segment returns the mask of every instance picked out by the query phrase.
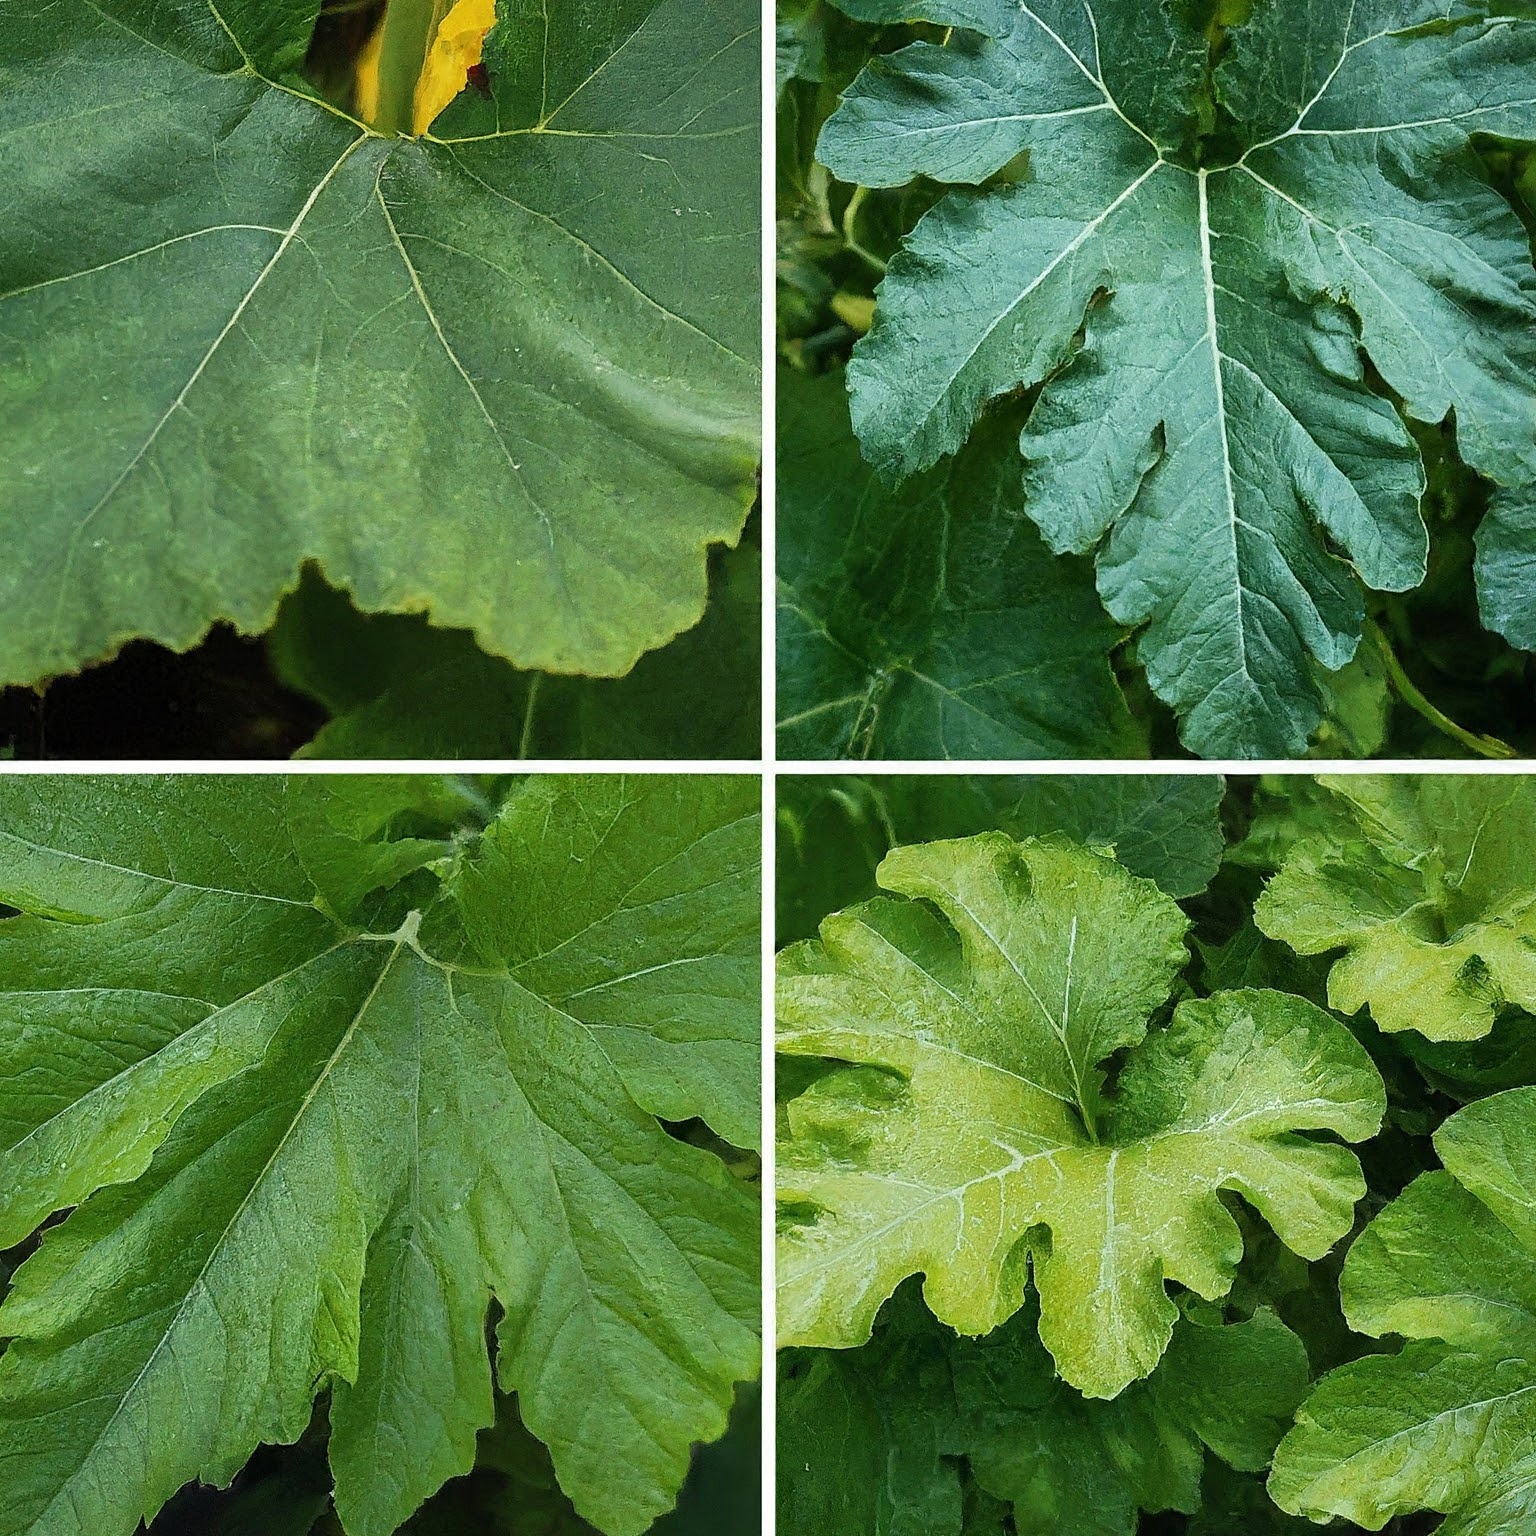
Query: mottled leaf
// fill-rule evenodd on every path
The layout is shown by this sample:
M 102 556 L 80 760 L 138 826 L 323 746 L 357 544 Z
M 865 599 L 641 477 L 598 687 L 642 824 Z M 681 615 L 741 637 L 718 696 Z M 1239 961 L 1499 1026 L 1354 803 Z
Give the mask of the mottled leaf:
M 1317 1258 L 1348 1230 L 1364 1182 L 1351 1152 L 1295 1133 L 1326 1129 L 1352 1141 L 1374 1133 L 1385 1105 L 1379 1076 L 1352 1036 L 1313 1004 L 1274 992 L 1236 992 L 1180 1003 L 1167 1027 L 1146 1033 L 1186 961 L 1184 916 L 1167 896 L 1107 858 L 1057 840 L 1021 843 L 997 834 L 895 850 L 880 866 L 880 884 L 913 900 L 877 901 L 825 921 L 820 942 L 795 946 L 780 956 L 780 1050 L 848 1064 L 825 1073 L 788 1105 L 778 1190 L 786 1215 L 779 1268 L 781 1341 L 847 1348 L 867 1338 L 877 1310 L 904 1277 L 922 1271 L 929 1308 L 959 1332 L 985 1334 L 1020 1309 L 1031 1272 L 1040 1297 L 1040 1335 L 1066 1380 L 1089 1395 L 1111 1397 L 1157 1366 L 1178 1316 L 1166 1280 L 1213 1300 L 1227 1293 L 1242 1243 L 1218 1191 L 1239 1190 L 1295 1252 Z M 1114 1090 L 1106 1092 L 1102 1062 L 1129 1047 Z

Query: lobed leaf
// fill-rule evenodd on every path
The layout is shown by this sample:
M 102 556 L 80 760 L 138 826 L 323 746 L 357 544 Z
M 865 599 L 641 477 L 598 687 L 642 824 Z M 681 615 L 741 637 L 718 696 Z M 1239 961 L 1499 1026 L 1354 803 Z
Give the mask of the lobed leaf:
M 1086 571 L 1050 554 L 1020 512 L 1005 432 L 981 429 L 953 465 L 891 491 L 858 458 L 839 377 L 808 378 L 785 370 L 780 379 L 779 527 L 779 739 L 781 751 L 805 757 L 1019 758 L 1135 755 L 1141 743 L 1111 668 L 1110 654 L 1120 637 L 1098 609 Z
M 854 426 L 867 458 L 889 476 L 909 476 L 960 450 L 987 402 L 1026 386 L 1041 389 L 1021 439 L 1027 510 L 1055 551 L 1095 552 L 1100 597 L 1115 622 L 1140 629 L 1139 654 L 1154 690 L 1180 713 L 1185 744 L 1212 757 L 1300 754 L 1323 713 L 1310 668 L 1343 669 L 1360 641 L 1365 587 L 1405 592 L 1425 577 L 1420 455 L 1393 402 L 1368 381 L 1366 357 L 1413 418 L 1438 422 L 1454 411 L 1461 454 L 1504 491 L 1479 538 L 1483 618 L 1517 644 L 1526 633 L 1529 489 L 1536 477 L 1531 402 L 1536 396 L 1536 282 L 1527 235 L 1514 211 L 1477 175 L 1467 152 L 1472 134 L 1536 137 L 1536 22 L 1473 5 L 1262 0 L 1227 34 L 1208 97 L 1209 39 L 1189 6 L 1043 0 L 1008 9 L 1008 29 L 913 45 L 869 65 L 823 130 L 819 154 L 838 177 L 869 186 L 900 186 L 922 175 L 955 186 L 912 231 L 880 286 L 873 327 L 848 366 Z
M 701 1113 L 728 1131 L 753 1123 L 755 878 L 740 852 L 756 799 L 746 780 L 533 780 L 513 790 L 480 836 L 462 795 L 455 825 L 439 809 L 452 796 L 433 780 L 16 779 L 0 787 L 1 899 L 22 911 L 0 925 L 0 1037 L 11 1072 L 0 1086 L 0 1245 L 17 1241 L 51 1213 L 75 1205 L 17 1272 L 0 1314 L 0 1461 L 6 1488 L 0 1532 L 126 1536 L 187 1481 L 227 1484 L 261 1442 L 293 1442 L 328 1389 L 337 1513 L 350 1536 L 392 1532 L 442 1483 L 468 1470 L 493 1407 L 486 1314 L 499 1303 L 495 1383 L 513 1393 L 580 1513 L 611 1536 L 642 1532 L 677 1496 L 695 1443 L 721 1434 L 734 1385 L 757 1368 L 754 1202 L 718 1158 L 666 1134 L 655 1113 Z M 668 967 L 693 971 L 692 989 L 669 990 Z M 401 837 L 404 813 L 441 837 Z
M 1536 1513 L 1536 1223 L 1536 1090 L 1521 1087 L 1472 1104 L 1446 1120 L 1434 1136 L 1446 1170 L 1423 1174 L 1373 1221 L 1350 1251 L 1341 1286 L 1351 1325 L 1371 1335 L 1402 1334 L 1410 1340 L 1399 1354 L 1370 1356 L 1331 1372 L 1313 1391 L 1277 1454 L 1269 1489 L 1281 1508 L 1322 1521 L 1339 1514 L 1377 1531 L 1396 1515 L 1421 1509 L 1442 1512 L 1444 1536 L 1517 1536 Z
M 1426 776 L 1321 778 L 1322 800 L 1295 829 L 1279 870 L 1257 905 L 1256 920 L 1264 932 L 1306 955 L 1345 950 L 1329 971 L 1329 1005 L 1351 1015 L 1368 1005 L 1374 1022 L 1385 1031 L 1416 1030 L 1431 1041 L 1465 1041 L 1487 1036 L 1501 1011 L 1513 1005 L 1536 1012 L 1536 885 L 1531 876 L 1532 849 L 1536 849 L 1536 792 L 1523 777 Z
M 1020 1309 L 1031 1269 L 1040 1300 L 1040 1335 L 1065 1379 L 1090 1396 L 1112 1397 L 1157 1366 L 1178 1313 L 1164 1286 L 1170 1279 L 1211 1300 L 1227 1292 L 1242 1241 L 1217 1192 L 1239 1190 L 1295 1252 L 1317 1258 L 1347 1231 L 1364 1184 L 1351 1152 L 1295 1133 L 1325 1129 L 1353 1141 L 1373 1134 L 1385 1108 L 1380 1078 L 1355 1040 L 1317 1007 L 1277 992 L 1235 992 L 1181 1003 L 1167 1027 L 1143 1038 L 1185 962 L 1185 919 L 1171 899 L 1102 856 L 1056 841 L 1018 843 L 996 834 L 893 851 L 880 866 L 881 885 L 919 901 L 877 901 L 825 921 L 820 942 L 794 946 L 780 958 L 780 1050 L 842 1063 L 789 1102 L 781 1158 L 780 1341 L 846 1348 L 867 1339 L 876 1312 L 903 1278 L 922 1271 L 929 1308 L 959 1332 L 985 1334 Z M 1129 1047 L 1115 1092 L 1106 1095 L 1101 1062 Z

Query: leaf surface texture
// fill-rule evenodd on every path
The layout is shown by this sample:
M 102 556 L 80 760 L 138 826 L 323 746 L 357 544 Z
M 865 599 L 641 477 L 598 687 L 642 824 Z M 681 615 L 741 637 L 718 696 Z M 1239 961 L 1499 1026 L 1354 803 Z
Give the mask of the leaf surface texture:
M 819 938 L 780 956 L 779 1049 L 839 1063 L 788 1104 L 777 1188 L 784 1216 L 779 1265 L 780 1342 L 850 1348 L 866 1339 L 880 1306 L 909 1274 L 925 1274 L 924 1297 L 937 1318 L 964 1334 L 987 1334 L 1019 1310 L 1031 1272 L 1040 1300 L 1039 1334 L 1064 1379 L 1089 1396 L 1112 1397 L 1153 1370 L 1168 1344 L 1178 1312 L 1163 1283 L 1172 1280 L 1211 1300 L 1226 1295 L 1242 1245 L 1217 1191 L 1238 1190 L 1294 1252 L 1317 1258 L 1347 1231 L 1364 1185 L 1352 1152 L 1295 1133 L 1327 1129 L 1350 1141 L 1372 1135 L 1384 1109 L 1382 1082 L 1363 1051 L 1337 1022 L 1303 999 L 1257 990 L 1182 1001 L 1167 1026 L 1147 1033 L 1186 962 L 1186 919 L 1171 899 L 1108 858 L 1054 839 L 1019 842 L 998 833 L 894 850 L 880 865 L 880 884 L 908 900 L 878 900 L 826 920 Z M 1111 1091 L 1101 1064 L 1122 1049 L 1130 1052 Z
M 381 137 L 312 95 L 299 73 L 318 6 L 199 0 L 111 0 L 69 8 L 22 0 L 4 12 L 5 86 L 0 111 L 16 230 L 0 259 L 0 395 L 9 426 L 0 472 L 6 534 L 0 680 L 27 683 L 79 668 L 140 636 L 185 649 L 217 619 L 259 632 L 310 560 L 369 611 L 430 612 L 436 623 L 472 630 L 484 649 L 529 669 L 616 675 L 699 618 L 708 545 L 738 539 L 752 493 L 757 411 L 756 324 L 738 295 L 756 282 L 757 111 L 755 13 L 737 0 L 697 8 L 677 0 L 502 0 L 484 54 L 493 100 L 465 91 L 420 138 Z
M 239 778 L 11 780 L 0 794 L 1 898 L 22 913 L 0 924 L 0 1040 L 11 1067 L 0 1089 L 0 1247 L 17 1243 L 52 1213 L 77 1206 L 17 1272 L 0 1316 L 0 1459 L 6 1490 L 0 1529 L 18 1536 L 127 1536 L 185 1482 L 228 1483 L 260 1443 L 296 1441 L 328 1388 L 337 1513 L 349 1536 L 384 1536 L 474 1460 L 476 1436 L 494 1417 L 486 1317 L 499 1304 L 494 1368 L 581 1514 L 609 1536 L 642 1532 L 677 1496 L 694 1443 L 722 1433 L 734 1385 L 757 1370 L 755 1201 L 719 1157 L 668 1135 L 657 1121 L 698 1118 L 748 1144 L 755 1128 L 756 799 L 745 779 L 527 779 L 487 804 L 481 787 L 427 779 Z
M 1530 639 L 1530 488 L 1536 481 L 1536 273 L 1518 215 L 1476 172 L 1467 151 L 1472 134 L 1536 138 L 1536 21 L 1474 5 L 1403 0 L 1260 0 L 1216 55 L 1190 7 L 1109 0 L 890 7 L 859 2 L 849 14 L 883 21 L 913 14 L 964 30 L 878 58 L 861 73 L 821 135 L 819 156 L 844 182 L 890 188 L 924 177 L 954 186 L 909 234 L 879 290 L 874 325 L 848 367 L 855 429 L 868 459 L 889 476 L 910 476 L 962 448 L 987 402 L 1025 386 L 1041 387 L 1020 442 L 1027 510 L 1055 551 L 1094 552 L 1100 598 L 1117 623 L 1140 629 L 1139 654 L 1155 692 L 1179 712 L 1184 743 L 1205 756 L 1268 757 L 1302 753 L 1323 712 L 1310 668 L 1343 669 L 1360 642 L 1364 587 L 1401 593 L 1425 578 L 1421 456 L 1388 392 L 1421 422 L 1454 416 L 1464 459 L 1502 490 L 1480 535 L 1483 620 L 1518 644 Z

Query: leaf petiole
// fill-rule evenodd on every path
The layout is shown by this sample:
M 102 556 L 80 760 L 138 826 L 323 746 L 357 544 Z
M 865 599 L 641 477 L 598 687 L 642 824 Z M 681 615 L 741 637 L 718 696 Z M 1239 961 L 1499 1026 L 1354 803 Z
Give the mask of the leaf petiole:
M 1381 656 L 1388 680 L 1398 697 L 1442 733 L 1480 756 L 1496 759 L 1511 759 L 1517 756 L 1515 750 L 1500 739 L 1472 732 L 1453 721 L 1435 706 L 1416 686 L 1393 651 L 1385 634 L 1375 621 L 1367 619 L 1366 633 Z

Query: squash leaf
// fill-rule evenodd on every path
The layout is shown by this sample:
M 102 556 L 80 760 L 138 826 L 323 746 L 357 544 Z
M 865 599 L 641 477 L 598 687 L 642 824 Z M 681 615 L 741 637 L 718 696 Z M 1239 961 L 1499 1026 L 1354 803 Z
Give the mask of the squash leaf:
M 1135 1536 L 1139 1510 L 1194 1510 L 1199 1502 L 1208 1448 L 1238 1468 L 1264 1468 L 1309 1384 L 1305 1352 L 1296 1337 L 1267 1310 L 1229 1326 L 1193 1310 L 1178 1320 L 1168 1352 L 1151 1376 L 1108 1403 L 1086 1399 L 1059 1380 L 1036 1334 L 1035 1308 L 1029 1306 L 983 1340 L 959 1338 L 936 1322 L 907 1285 L 894 1298 L 870 1342 L 854 1350 L 790 1351 L 781 1388 L 781 1529 L 839 1536 L 962 1536 L 965 1473 L 991 1497 L 1006 1502 L 1018 1536 Z
M 1400 1334 L 1409 1341 L 1397 1355 L 1373 1355 L 1331 1372 L 1313 1391 L 1277 1454 L 1269 1489 L 1280 1507 L 1322 1521 L 1339 1514 L 1377 1531 L 1397 1514 L 1424 1509 L 1446 1514 L 1439 1536 L 1520 1536 L 1536 1517 L 1536 1110 L 1536 1089 L 1520 1088 L 1472 1104 L 1447 1119 L 1433 1137 L 1445 1170 L 1423 1174 L 1373 1221 L 1349 1252 L 1340 1289 L 1351 1326 L 1370 1335 Z
M 4 1536 L 128 1536 L 186 1482 L 228 1483 L 260 1442 L 295 1442 L 327 1389 L 336 1511 L 348 1536 L 384 1536 L 475 1460 L 476 1435 L 494 1419 L 486 1318 L 499 1305 L 494 1379 L 541 1441 L 578 1512 L 608 1536 L 635 1536 L 673 1503 L 696 1443 L 722 1434 L 735 1383 L 757 1372 L 757 1222 L 753 1199 L 719 1157 L 666 1133 L 656 1117 L 697 1118 L 747 1141 L 755 1124 L 756 788 L 745 778 L 532 779 L 506 789 L 425 779 L 245 778 L 11 779 L 0 787 L 0 900 L 20 910 L 0 927 L 0 1248 L 20 1241 L 54 1213 L 76 1206 L 17 1271 L 0 1314 L 0 1456 Z
M 779 529 L 779 739 L 781 753 L 808 758 L 1063 758 L 1146 755 L 1111 668 L 1110 653 L 1122 638 L 1101 612 L 1083 562 L 1052 556 L 1021 512 L 1013 446 L 1002 423 L 984 423 L 955 462 L 894 489 L 884 487 L 860 458 L 848 425 L 846 396 L 837 375 L 813 379 L 785 370 L 780 377 Z
M 1417 587 L 1427 569 L 1421 456 L 1397 407 L 1424 423 L 1454 415 L 1460 454 L 1500 490 L 1479 549 L 1483 620 L 1518 644 L 1531 640 L 1531 486 L 1536 483 L 1536 269 L 1520 217 L 1480 176 L 1468 148 L 1474 134 L 1536 138 L 1536 19 L 1452 0 L 1256 0 L 1246 20 L 1208 35 L 1205 6 L 1121 0 L 857 2 L 850 14 L 882 20 L 915 15 L 966 30 L 874 60 L 824 127 L 819 156 L 844 182 L 894 188 L 924 177 L 954 186 L 912 230 L 879 288 L 874 323 L 848 367 L 854 427 L 868 459 L 889 477 L 909 476 L 960 450 L 986 403 L 1029 385 L 1040 389 L 1021 439 L 1025 507 L 1055 551 L 1095 552 L 1100 598 L 1116 623 L 1140 629 L 1139 655 L 1155 692 L 1179 712 L 1184 744 L 1211 757 L 1278 757 L 1302 753 L 1323 712 L 1310 667 L 1342 670 L 1361 640 L 1365 588 L 1396 593 Z
M 1536 1012 L 1536 785 L 1523 776 L 1408 775 L 1324 777 L 1320 794 L 1309 798 L 1280 867 L 1258 904 L 1255 917 L 1262 930 L 1306 956 L 1345 949 L 1328 974 L 1329 1005 L 1349 1015 L 1368 1005 L 1375 1024 L 1386 1031 L 1416 1030 L 1431 1041 L 1467 1041 L 1488 1035 L 1501 1011 L 1515 1006 Z
M 1293 1251 L 1316 1259 L 1349 1229 L 1364 1183 L 1352 1152 L 1296 1133 L 1326 1129 L 1350 1141 L 1373 1135 L 1385 1110 L 1382 1082 L 1363 1050 L 1341 1025 L 1303 998 L 1248 990 L 1181 1002 L 1166 1027 L 1147 1033 L 1185 964 L 1186 919 L 1171 898 L 1106 857 L 1056 839 L 1021 842 L 996 834 L 893 850 L 879 866 L 880 885 L 912 900 L 878 900 L 826 920 L 819 941 L 795 946 L 781 956 L 779 1043 L 785 1053 L 838 1062 L 788 1105 L 778 1173 L 784 1220 L 779 1268 L 781 1342 L 848 1348 L 867 1339 L 877 1311 L 904 1278 L 921 1271 L 930 1310 L 960 1333 L 987 1334 L 1020 1309 L 1031 1270 L 1040 1300 L 1040 1336 L 1063 1378 L 1088 1396 L 1112 1397 L 1157 1366 L 1179 1313 L 1164 1284 L 1171 1280 L 1210 1300 L 1226 1295 L 1243 1242 L 1218 1192 L 1239 1191 Z M 1128 1050 L 1112 1091 L 1103 1064 Z
M 300 74 L 318 0 L 108 0 L 61 11 L 49 0 L 15 0 L 0 18 L 0 132 L 7 144 L 12 232 L 0 257 L 0 406 L 8 423 L 0 477 L 7 559 L 0 574 L 0 682 L 33 683 L 111 654 L 134 636 L 185 649 L 218 619 L 260 632 L 309 560 L 368 611 L 423 612 L 523 668 L 615 676 L 700 617 L 709 545 L 738 539 L 753 494 L 758 389 L 756 313 L 739 296 L 757 287 L 757 12 L 746 2 L 502 0 L 482 55 L 492 99 L 464 90 L 421 137 L 379 134 L 317 97 Z

